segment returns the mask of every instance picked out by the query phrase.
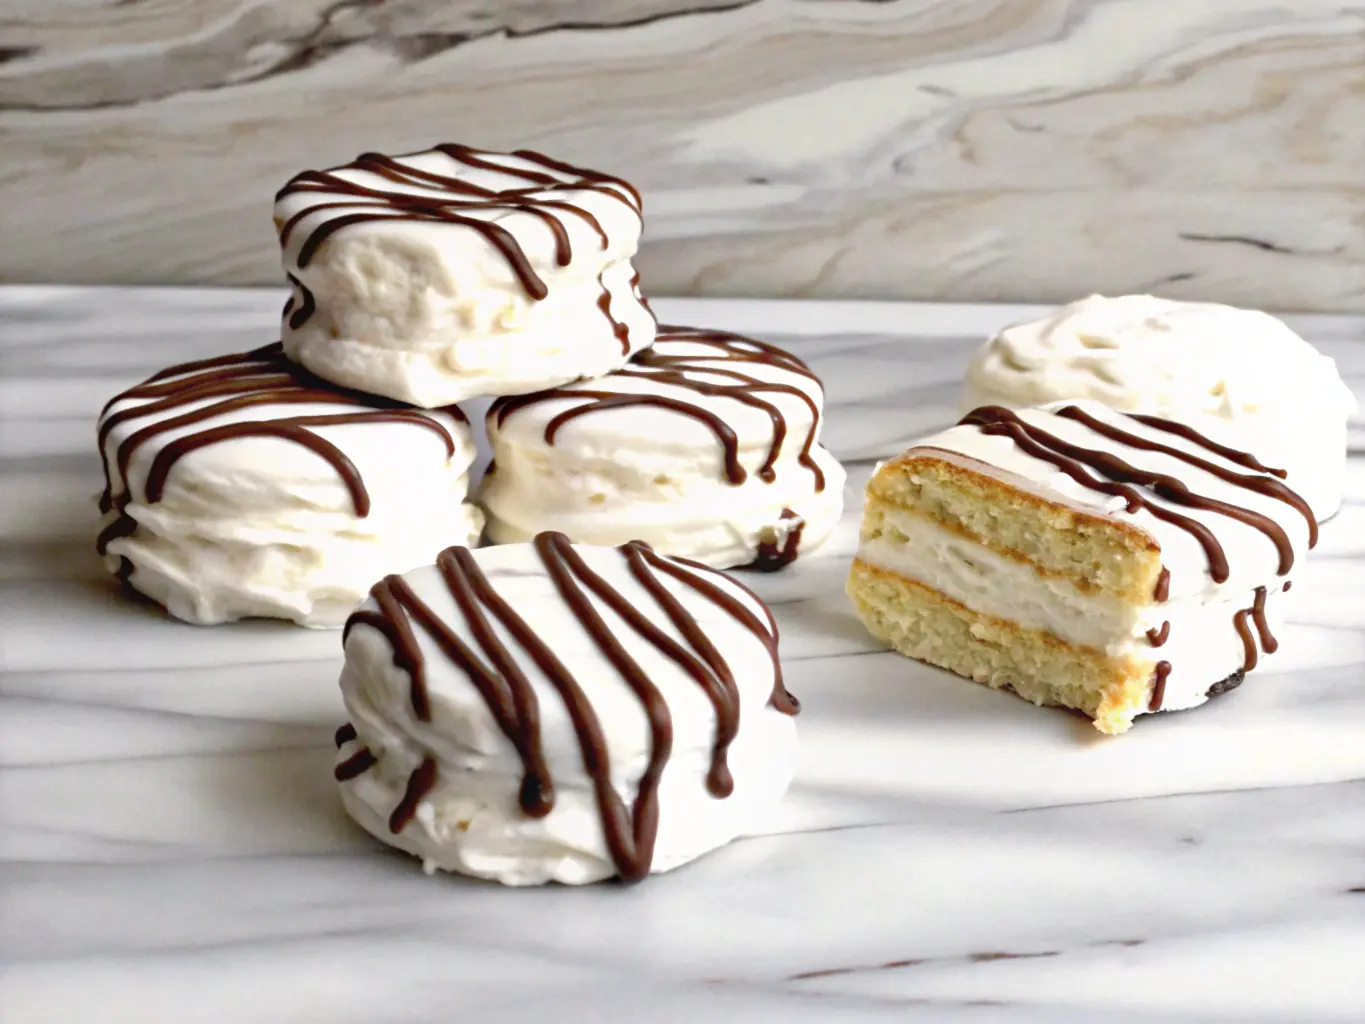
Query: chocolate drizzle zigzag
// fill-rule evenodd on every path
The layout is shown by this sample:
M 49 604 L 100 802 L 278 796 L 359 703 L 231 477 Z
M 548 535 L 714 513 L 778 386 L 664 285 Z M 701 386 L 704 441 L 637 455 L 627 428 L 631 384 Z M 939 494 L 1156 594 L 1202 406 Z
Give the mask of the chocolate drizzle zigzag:
M 180 459 L 198 449 L 244 438 L 275 437 L 303 446 L 331 465 L 348 491 L 356 517 L 364 518 L 370 512 L 371 498 L 358 469 L 341 449 L 316 432 L 314 428 L 377 423 L 403 423 L 434 433 L 443 441 L 448 457 L 455 455 L 457 441 L 446 425 L 429 414 L 394 401 L 329 385 L 286 359 L 278 341 L 253 351 L 173 366 L 109 400 L 101 414 L 97 440 L 104 464 L 104 488 L 100 500 L 100 512 L 118 514 L 99 535 L 96 548 L 102 555 L 114 539 L 131 535 L 138 525 L 125 509 L 135 500 L 151 505 L 160 501 L 172 470 Z M 141 495 L 133 495 L 128 483 L 128 467 L 137 450 L 166 434 L 190 429 L 164 444 L 153 459 Z M 108 447 L 109 437 L 122 426 L 144 420 L 148 422 L 122 439 L 111 456 Z M 293 415 L 288 408 L 299 405 L 339 407 L 336 413 Z M 258 410 L 257 418 L 214 424 L 214 419 L 247 409 Z M 438 411 L 464 421 L 459 409 L 453 406 Z M 114 468 L 123 486 L 116 493 Z M 125 564 L 120 575 L 126 578 L 132 567 Z M 113 411 L 115 406 L 125 402 L 139 402 Z
M 690 395 L 732 400 L 765 412 L 772 422 L 772 437 L 767 455 L 757 474 L 769 484 L 775 480 L 775 468 L 790 428 L 779 406 L 761 396 L 783 394 L 799 398 L 811 412 L 811 424 L 801 445 L 798 462 L 814 475 L 817 492 L 823 490 L 826 478 L 811 454 L 821 427 L 820 405 L 804 390 L 792 384 L 770 381 L 742 370 L 747 365 L 765 365 L 820 384 L 818 379 L 801 360 L 777 347 L 726 332 L 662 325 L 654 346 L 637 354 L 626 367 L 597 382 L 597 387 L 575 385 L 500 399 L 489 409 L 488 418 L 500 427 L 520 410 L 548 401 L 581 399 L 581 403 L 555 416 L 544 429 L 545 442 L 552 445 L 559 430 L 574 419 L 600 411 L 633 406 L 651 406 L 670 410 L 707 425 L 723 449 L 727 479 L 735 486 L 745 482 L 748 473 L 739 462 L 739 441 L 734 431 L 722 417 L 697 403 Z M 655 389 L 647 392 L 609 390 L 599 385 L 617 377 L 647 381 Z M 670 355 L 673 344 L 701 347 L 702 351 Z
M 371 591 L 379 610 L 358 610 L 346 624 L 344 636 L 360 624 L 382 632 L 392 648 L 394 664 L 409 674 L 411 707 L 417 720 L 431 720 L 425 661 L 413 628 L 420 628 L 469 679 L 523 763 L 519 802 L 525 815 L 541 818 L 553 809 L 556 794 L 542 745 L 538 697 L 511 649 L 498 635 L 495 620 L 543 673 L 565 703 L 590 774 L 609 852 L 622 879 L 638 880 L 650 871 L 658 823 L 658 785 L 673 745 L 671 714 L 662 693 L 604 620 L 593 597 L 696 682 L 715 708 L 716 727 L 706 785 L 715 798 L 724 798 L 734 790 L 726 754 L 739 729 L 739 690 L 727 662 L 661 576 L 680 582 L 736 619 L 769 649 L 776 677 L 770 704 L 781 713 L 796 714 L 800 706 L 784 688 L 777 653 L 777 626 L 769 612 L 764 623 L 741 600 L 709 579 L 714 570 L 680 560 L 666 559 L 638 541 L 617 548 L 632 575 L 685 642 L 678 642 L 585 562 L 562 533 L 543 533 L 533 544 L 561 599 L 642 704 L 651 730 L 651 753 L 629 804 L 612 786 L 607 741 L 594 708 L 574 675 L 555 653 L 551 642 L 538 634 L 497 591 L 467 547 L 454 547 L 440 554 L 436 566 L 474 641 L 467 643 L 432 611 L 400 576 L 388 576 Z M 428 756 L 413 773 L 389 826 L 397 834 L 411 817 L 419 800 L 437 782 L 435 762 Z M 337 779 L 353 778 L 375 762 L 363 748 L 336 768 Z M 346 740 L 354 739 L 354 728 L 342 727 Z

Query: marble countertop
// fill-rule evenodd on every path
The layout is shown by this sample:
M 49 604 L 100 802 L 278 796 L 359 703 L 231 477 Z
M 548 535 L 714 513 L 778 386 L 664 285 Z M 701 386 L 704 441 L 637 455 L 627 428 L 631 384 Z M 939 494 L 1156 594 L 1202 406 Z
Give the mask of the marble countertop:
M 949 419 L 959 373 L 981 333 L 1030 312 L 1022 307 L 660 300 L 666 318 L 731 328 L 791 346 L 824 376 L 830 395 L 827 442 L 851 467 L 848 515 L 828 553 L 756 582 L 779 616 L 788 684 L 803 699 L 801 773 L 780 814 L 756 836 L 643 885 L 519 891 L 423 874 L 415 861 L 378 846 L 343 816 L 330 775 L 333 730 L 341 721 L 338 635 L 258 622 L 205 630 L 174 623 L 121 596 L 92 553 L 98 471 L 92 420 L 106 397 L 161 365 L 267 341 L 283 297 L 278 291 L 0 288 L 0 710 L 1 1017 L 7 1024 L 135 1022 L 756 1021 L 1028 1021 L 1361 1020 L 1365 1003 L 1365 420 L 1355 423 L 1347 502 L 1301 575 L 1302 599 L 1279 652 L 1234 693 L 1195 711 L 1142 719 L 1128 736 L 1107 740 L 1074 716 L 1040 709 L 878 650 L 847 609 L 841 583 L 856 535 L 857 493 L 873 462 Z M 1365 402 L 1365 318 L 1305 317 L 1292 323 L 1336 360 Z

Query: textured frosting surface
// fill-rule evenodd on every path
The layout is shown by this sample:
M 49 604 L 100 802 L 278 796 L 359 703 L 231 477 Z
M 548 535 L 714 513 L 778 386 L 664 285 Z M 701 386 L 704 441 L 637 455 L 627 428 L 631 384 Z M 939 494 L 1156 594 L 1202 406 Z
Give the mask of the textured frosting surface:
M 962 411 L 990 403 L 1022 408 L 1062 399 L 1094 399 L 1124 412 L 1145 412 L 1195 423 L 1211 437 L 1258 454 L 1269 465 L 1287 469 L 1289 482 L 1324 520 L 1340 507 L 1346 447 L 1346 420 L 1355 408 L 1354 398 L 1338 374 L 1334 363 L 1276 318 L 1262 312 L 1209 303 L 1178 302 L 1147 295 L 1093 296 L 1065 305 L 1041 320 L 1010 326 L 985 343 L 975 355 L 967 374 Z
M 617 875 L 630 879 L 676 867 L 730 841 L 750 828 L 785 792 L 795 768 L 794 702 L 781 686 L 775 623 L 760 601 L 738 583 L 710 569 L 662 558 L 640 544 L 614 548 L 571 545 L 562 535 L 545 534 L 531 543 L 443 553 L 437 564 L 381 582 L 348 624 L 341 686 L 351 723 L 338 733 L 338 777 L 347 811 L 376 837 L 422 858 L 428 870 L 452 870 L 515 885 L 590 882 Z
M 283 617 L 308 626 L 339 626 L 377 577 L 429 562 L 444 547 L 479 536 L 481 512 L 466 501 L 469 467 L 476 455 L 468 426 L 457 410 L 417 410 L 374 396 L 346 392 L 320 381 L 283 358 L 279 343 L 251 352 L 173 367 L 112 399 L 100 417 L 99 440 L 108 483 L 100 504 L 105 523 L 98 545 L 109 569 L 186 621 L 209 624 L 251 616 Z
M 524 151 L 504 155 L 448 145 L 395 158 L 368 152 L 346 166 L 299 174 L 276 195 L 275 214 L 284 264 L 295 290 L 283 315 L 282 338 L 288 354 L 328 380 L 432 408 L 479 395 L 518 394 L 613 370 L 654 339 L 654 323 L 630 262 L 638 246 L 642 223 L 640 195 L 620 179 Z
M 1317 534 L 1306 503 L 1271 475 L 1248 467 L 1255 459 L 1226 457 L 1200 441 L 1115 411 L 1098 402 L 1059 402 L 1011 413 L 1001 408 L 977 410 L 964 423 L 923 440 L 903 458 L 924 454 L 951 460 L 1049 500 L 1138 527 L 1156 543 L 1167 575 L 1160 593 L 1136 605 L 1098 593 L 1083 593 L 1066 579 L 1052 579 L 916 516 L 903 514 L 892 521 L 912 542 L 900 548 L 864 541 L 858 556 L 866 562 L 925 583 L 974 610 L 1049 631 L 1064 640 L 1122 656 L 1168 665 L 1150 710 L 1170 710 L 1203 704 L 1212 685 L 1240 670 L 1249 669 L 1276 647 L 1272 632 L 1282 617 L 1281 596 Z M 1143 500 L 1137 509 L 1124 493 L 1106 494 L 1096 487 L 1128 488 Z M 1054 459 L 1068 462 L 1081 479 L 1064 470 Z
M 798 358 L 777 348 L 729 333 L 681 327 L 661 327 L 655 345 L 617 373 L 539 394 L 495 402 L 486 419 L 497 470 L 484 479 L 479 496 L 490 515 L 489 536 L 496 542 L 522 541 L 545 529 L 560 530 L 581 543 L 613 544 L 639 538 L 664 553 L 692 558 L 720 568 L 754 563 L 775 568 L 799 552 L 813 551 L 831 532 L 842 512 L 845 471 L 819 442 L 824 400 L 823 385 Z

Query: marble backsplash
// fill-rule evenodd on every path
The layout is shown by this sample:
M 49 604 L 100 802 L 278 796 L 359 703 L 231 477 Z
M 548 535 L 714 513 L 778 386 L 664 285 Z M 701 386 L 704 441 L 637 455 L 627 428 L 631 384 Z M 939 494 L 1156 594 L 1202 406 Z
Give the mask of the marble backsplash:
M 401 150 L 452 139 L 492 148 L 530 146 L 630 176 L 646 192 L 649 240 L 639 264 L 654 293 L 1059 301 L 1090 291 L 1149 290 L 1282 309 L 1365 312 L 1365 3 L 1313 0 L 561 0 L 5 0 L 0 30 L 0 281 L 261 283 L 279 280 L 268 199 L 294 170 L 348 160 L 362 149 Z

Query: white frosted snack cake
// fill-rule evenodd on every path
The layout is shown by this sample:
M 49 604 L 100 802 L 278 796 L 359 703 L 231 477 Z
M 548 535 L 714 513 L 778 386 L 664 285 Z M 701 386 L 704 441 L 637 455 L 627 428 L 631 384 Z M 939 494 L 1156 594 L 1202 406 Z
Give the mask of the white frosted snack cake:
M 377 577 L 426 563 L 449 544 L 478 538 L 483 514 L 465 499 L 475 450 L 468 425 L 458 409 L 422 410 L 326 384 L 287 360 L 276 343 L 254 351 L 170 367 L 110 400 L 99 418 L 98 439 L 107 483 L 100 503 L 104 518 L 97 546 L 111 572 L 185 621 L 206 625 L 252 616 L 280 617 L 308 626 L 339 626 Z
M 1317 526 L 1309 505 L 1252 455 L 1223 447 L 1187 426 L 1158 417 L 1121 414 L 1097 402 L 1057 403 L 1025 411 L 986 406 L 878 468 L 869 483 L 860 546 L 848 583 L 848 592 L 867 629 L 900 652 L 1035 702 L 1081 710 L 1104 733 L 1121 733 L 1142 713 L 1193 707 L 1237 685 L 1264 655 L 1275 651 L 1290 574 L 1316 540 Z
M 366 152 L 348 165 L 296 175 L 275 197 L 275 219 L 286 272 L 295 290 L 283 315 L 282 339 L 287 354 L 321 376 L 337 383 L 430 408 L 472 397 L 523 393 L 611 371 L 653 341 L 655 325 L 631 263 L 642 229 L 641 196 L 627 181 L 530 152 L 492 153 L 447 143 L 428 151 L 394 156 Z
M 431 566 L 382 580 L 347 624 L 341 685 L 350 721 L 338 731 L 336 775 L 347 811 L 376 838 L 422 858 L 426 871 L 449 870 L 514 885 L 587 883 L 615 876 L 630 881 L 680 866 L 754 828 L 785 792 L 794 772 L 796 702 L 782 685 L 776 624 L 764 604 L 736 581 L 704 566 L 663 557 L 637 541 L 617 548 L 573 545 L 561 534 L 546 533 L 531 543 L 481 549 L 451 548 Z
M 773 570 L 816 548 L 830 535 L 842 512 L 845 471 L 819 442 L 823 418 L 824 387 L 803 362 L 777 347 L 722 331 L 664 326 L 654 346 L 613 374 L 530 395 L 499 399 L 486 417 L 495 468 L 485 478 L 477 497 L 489 513 L 488 538 L 497 543 L 524 541 L 542 530 L 560 530 L 579 543 L 615 544 L 638 538 L 665 554 L 689 557 L 719 568 L 749 565 Z
M 968 369 L 961 411 L 992 403 L 1018 409 L 1064 399 L 1094 399 L 1123 412 L 1142 412 L 1181 420 L 1224 444 L 1255 453 L 1268 464 L 1287 470 L 1286 482 L 1308 502 L 1321 522 L 1339 509 L 1345 472 L 1347 421 L 1357 404 L 1332 362 L 1281 321 L 1267 313 L 1217 304 L 1172 301 L 1148 295 L 1092 296 L 1061 307 L 1042 319 L 1008 327 L 984 343 Z

